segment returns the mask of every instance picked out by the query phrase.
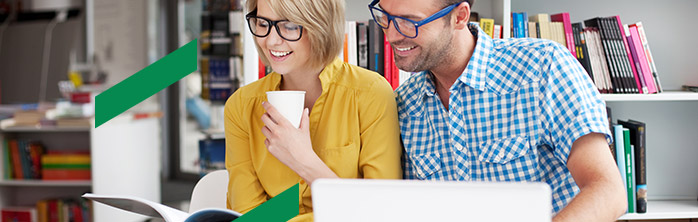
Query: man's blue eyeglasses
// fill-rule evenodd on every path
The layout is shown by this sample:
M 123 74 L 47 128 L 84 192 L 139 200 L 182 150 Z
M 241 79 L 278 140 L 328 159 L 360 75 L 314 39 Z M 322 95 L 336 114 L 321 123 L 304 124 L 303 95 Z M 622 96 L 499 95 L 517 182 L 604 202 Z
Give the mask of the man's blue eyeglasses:
M 391 20 L 399 33 L 408 38 L 416 38 L 418 34 L 418 27 L 443 17 L 448 14 L 457 6 L 462 3 L 457 3 L 450 5 L 447 7 L 420 21 L 416 21 L 406 18 L 398 16 L 394 16 L 389 14 L 376 6 L 380 0 L 373 0 L 368 6 L 371 12 L 373 19 L 380 27 L 388 30 Z

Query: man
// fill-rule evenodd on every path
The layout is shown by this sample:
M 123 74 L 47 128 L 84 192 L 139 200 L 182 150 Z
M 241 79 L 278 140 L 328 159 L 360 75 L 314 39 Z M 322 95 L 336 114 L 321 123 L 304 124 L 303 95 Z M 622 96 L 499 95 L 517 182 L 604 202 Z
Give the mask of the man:
M 373 18 L 383 29 L 394 50 L 395 62 L 400 69 L 416 73 L 396 91 L 402 138 L 405 150 L 403 167 L 405 179 L 479 181 L 540 181 L 548 183 L 552 189 L 554 221 L 613 221 L 623 214 L 627 206 L 623 184 L 617 168 L 609 152 L 608 144 L 610 139 L 604 103 L 583 69 L 564 47 L 551 41 L 535 39 L 519 39 L 493 40 L 473 24 L 468 24 L 471 2 L 460 0 L 375 0 L 370 7 Z

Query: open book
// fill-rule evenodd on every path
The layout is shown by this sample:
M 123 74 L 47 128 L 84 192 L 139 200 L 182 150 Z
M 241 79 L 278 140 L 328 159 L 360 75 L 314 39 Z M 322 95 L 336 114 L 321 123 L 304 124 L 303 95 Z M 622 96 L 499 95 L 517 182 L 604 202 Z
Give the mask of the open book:
M 202 209 L 192 213 L 187 213 L 170 207 L 165 205 L 137 197 L 129 196 L 98 195 L 90 193 L 86 193 L 82 197 L 104 204 L 127 211 L 139 214 L 163 219 L 168 222 L 224 222 L 222 221 L 229 222 L 241 216 L 242 214 L 228 209 L 210 208 L 206 209 Z

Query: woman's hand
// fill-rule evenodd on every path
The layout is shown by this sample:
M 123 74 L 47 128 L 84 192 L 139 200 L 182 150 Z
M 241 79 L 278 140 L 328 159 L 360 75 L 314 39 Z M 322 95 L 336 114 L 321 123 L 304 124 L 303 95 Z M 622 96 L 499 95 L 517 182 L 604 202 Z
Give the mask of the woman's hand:
M 269 152 L 280 161 L 291 169 L 304 179 L 310 184 L 315 179 L 325 177 L 336 177 L 336 174 L 329 169 L 316 154 L 313 150 L 309 130 L 309 112 L 307 108 L 303 111 L 300 124 L 300 128 L 296 128 L 286 119 L 279 113 L 277 109 L 267 102 L 263 102 L 263 106 L 267 112 L 262 115 L 262 120 L 265 125 L 262 129 L 262 133 L 266 136 L 265 144 Z

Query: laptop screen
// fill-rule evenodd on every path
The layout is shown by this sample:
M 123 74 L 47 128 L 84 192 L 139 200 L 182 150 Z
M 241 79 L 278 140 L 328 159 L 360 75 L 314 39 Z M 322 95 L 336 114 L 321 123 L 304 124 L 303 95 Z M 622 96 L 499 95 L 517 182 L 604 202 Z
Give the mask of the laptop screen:
M 549 187 L 546 183 L 484 182 L 426 181 L 410 180 L 337 179 L 319 179 L 312 184 L 313 209 L 316 222 L 383 221 L 498 221 L 551 221 L 551 192 Z

